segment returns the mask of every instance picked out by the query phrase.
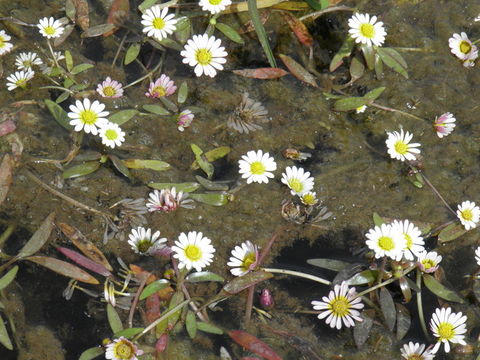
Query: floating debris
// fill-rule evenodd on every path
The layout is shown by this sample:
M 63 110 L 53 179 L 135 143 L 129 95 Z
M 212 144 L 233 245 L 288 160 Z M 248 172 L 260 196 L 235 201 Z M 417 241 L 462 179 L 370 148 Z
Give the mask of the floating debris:
M 240 103 L 229 117 L 228 119 L 227 126 L 236 130 L 241 133 L 245 133 L 247 134 L 251 131 L 263 129 L 257 122 L 261 122 L 265 123 L 269 121 L 267 117 L 268 112 L 262 104 L 251 99 L 248 92 L 245 92 Z

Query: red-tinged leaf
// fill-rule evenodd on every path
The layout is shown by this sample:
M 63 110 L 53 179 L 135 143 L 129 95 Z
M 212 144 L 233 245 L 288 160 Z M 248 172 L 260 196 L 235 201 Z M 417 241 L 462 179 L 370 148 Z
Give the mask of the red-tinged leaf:
M 279 54 L 279 56 L 285 65 L 295 77 L 301 81 L 306 83 L 314 87 L 319 88 L 316 82 L 315 77 L 311 74 L 302 66 L 297 62 L 287 55 Z
M 311 47 L 313 44 L 313 37 L 312 37 L 304 23 L 297 18 L 289 12 L 283 12 L 282 14 L 287 23 L 298 39 L 304 46 Z
M 149 284 L 157 279 L 157 277 L 149 272 L 136 265 L 132 264 L 130 264 L 129 267 L 130 269 L 134 274 L 137 279 L 140 279 L 144 277 L 144 276 L 148 276 L 147 281 L 146 279 L 146 284 Z
M 14 167 L 14 161 L 12 157 L 8 154 L 6 154 L 3 159 L 0 165 L 0 206 L 6 198 L 11 184 L 13 180 L 12 174 Z
M 76 22 L 84 32 L 86 30 L 89 28 L 89 9 L 88 2 L 85 0 L 73 0 L 73 2 L 76 12 Z
M 54 258 L 43 256 L 30 256 L 25 259 L 47 268 L 57 273 L 70 278 L 87 283 L 96 285 L 99 284 L 99 281 L 83 270 L 76 266 L 71 264 Z
M 166 334 L 162 334 L 157 341 L 155 345 L 155 348 L 158 353 L 160 353 L 164 352 L 168 344 L 168 335 Z
M 256 69 L 231 70 L 234 74 L 250 78 L 260 79 L 264 80 L 265 79 L 276 79 L 284 76 L 290 73 L 280 68 L 258 68 Z
M 160 317 L 160 300 L 158 294 L 152 294 L 152 295 L 146 298 L 146 316 L 149 323 L 153 322 Z
M 59 247 L 58 250 L 63 254 L 73 261 L 79 265 L 100 275 L 107 277 L 113 274 L 102 265 L 99 264 L 93 261 L 79 253 L 73 250 L 63 247 Z
M 58 225 L 63 233 L 67 236 L 78 249 L 87 257 L 97 263 L 102 265 L 111 272 L 113 269 L 103 253 L 76 228 L 65 223 L 59 223 Z
M 120 25 L 123 21 L 129 14 L 130 8 L 129 0 L 114 0 L 110 8 L 107 20 L 107 23 L 116 25 Z M 112 35 L 118 28 L 112 30 L 103 34 L 104 38 L 105 37 Z
M 0 136 L 3 136 L 8 134 L 11 133 L 16 130 L 16 126 L 13 120 L 9 119 L 0 123 Z
M 248 350 L 268 360 L 282 360 L 282 358 L 277 354 L 265 343 L 254 336 L 248 333 L 241 330 L 233 330 L 228 332 L 228 335 L 237 343 Z

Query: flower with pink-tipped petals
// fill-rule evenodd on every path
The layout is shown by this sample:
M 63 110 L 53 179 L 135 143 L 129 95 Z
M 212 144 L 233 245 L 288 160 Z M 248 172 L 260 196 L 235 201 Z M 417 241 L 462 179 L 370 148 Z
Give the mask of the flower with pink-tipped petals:
M 194 114 L 189 110 L 188 109 L 184 110 L 179 114 L 177 118 L 177 122 L 178 130 L 182 132 L 183 132 L 185 128 L 189 127 L 192 122 L 194 118 Z
M 102 97 L 111 98 L 118 98 L 122 96 L 124 91 L 122 85 L 122 84 L 115 80 L 113 80 L 109 77 L 107 77 L 103 82 L 98 84 L 98 86 L 96 90 Z
M 155 82 L 151 82 L 149 86 L 148 92 L 144 93 L 147 97 L 158 98 L 174 94 L 177 88 L 174 84 L 173 80 L 171 80 L 167 75 L 163 74 Z
M 434 124 L 434 128 L 439 138 L 441 138 L 445 136 L 448 136 L 454 129 L 456 125 L 455 123 L 456 121 L 455 117 L 449 112 L 443 114 L 439 117 L 435 119 Z

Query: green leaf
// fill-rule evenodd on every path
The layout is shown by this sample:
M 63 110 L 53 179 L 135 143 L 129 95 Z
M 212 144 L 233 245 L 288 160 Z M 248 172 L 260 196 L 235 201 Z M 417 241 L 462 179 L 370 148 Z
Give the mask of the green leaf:
M 375 100 L 383 93 L 386 88 L 387 87 L 379 87 L 370 91 L 363 96 L 363 98 L 370 100 Z
M 370 283 L 376 280 L 378 272 L 379 271 L 373 270 L 365 270 L 361 272 L 356 274 L 348 280 L 347 279 L 347 284 L 351 286 L 361 285 Z
M 229 186 L 222 182 L 215 182 L 202 177 L 198 175 L 194 176 L 200 184 L 205 188 L 208 190 L 215 191 L 227 191 L 229 188 Z
M 85 71 L 94 67 L 94 65 L 90 64 L 83 63 L 83 64 L 76 65 L 71 71 L 71 74 L 75 75 Z
M 87 175 L 92 173 L 96 171 L 100 167 L 101 163 L 97 161 L 89 161 L 79 165 L 75 165 L 65 170 L 62 174 L 62 178 L 65 179 L 73 178 Z
M 221 32 L 229 39 L 235 42 L 240 44 L 244 44 L 245 42 L 235 29 L 226 24 L 216 22 L 215 27 Z
M 191 36 L 191 30 L 192 28 L 191 23 L 188 17 L 185 16 L 177 18 L 175 37 L 179 42 L 183 44 L 187 42 L 187 41 Z
M 321 8 L 321 10 L 328 8 L 330 5 L 330 1 L 328 0 L 320 0 Z
M 410 328 L 411 322 L 411 318 L 410 314 L 408 310 L 404 305 L 400 304 L 396 304 L 397 314 L 397 319 L 396 334 L 397 340 L 400 340 L 404 338 L 408 332 Z
M 366 105 L 372 100 L 368 99 L 367 99 L 363 97 L 348 97 L 335 101 L 333 108 L 336 111 L 349 111 L 354 110 L 361 106 Z
M 69 91 L 65 91 L 59 95 L 55 101 L 55 103 L 59 104 L 61 103 L 70 97 L 71 93 Z
M 350 266 L 350 263 L 338 260 L 333 259 L 321 258 L 316 258 L 312 259 L 308 259 L 307 262 L 308 264 L 322 268 L 334 271 L 340 271 L 344 269 L 349 266 Z
M 355 344 L 358 348 L 362 347 L 365 343 L 369 337 L 373 324 L 373 320 L 375 316 L 374 312 L 372 313 L 373 310 L 365 310 L 361 312 L 359 316 L 362 318 L 362 321 L 356 322 L 355 326 L 353 330 L 353 333 Z
M 118 338 L 122 336 L 129 339 L 140 333 L 145 329 L 143 328 L 128 328 L 114 334 L 114 338 Z
M 65 12 L 67 16 L 71 21 L 75 21 L 76 11 L 75 4 L 74 6 L 73 0 L 66 0 L 65 3 Z
M 216 193 L 200 194 L 192 193 L 194 194 L 189 194 L 189 197 L 194 200 L 208 205 L 217 206 L 222 206 L 227 204 L 228 202 L 228 198 L 227 194 L 223 193 Z
M 111 31 L 115 28 L 115 24 L 100 24 L 89 28 L 81 34 L 81 38 L 95 37 L 100 36 Z
M 350 67 L 350 75 L 352 79 L 352 82 L 362 77 L 364 73 L 365 69 L 365 66 L 355 57 L 354 57 L 351 62 Z
M 382 48 L 377 48 L 377 52 L 383 62 L 389 67 L 406 78 L 408 80 L 407 64 L 403 58 L 396 50 L 389 48 Z
M 144 0 L 138 7 L 138 9 L 142 12 L 143 12 L 147 9 L 156 4 L 158 0 Z
M 374 225 L 379 227 L 383 224 L 385 223 L 385 222 L 381 216 L 378 213 L 374 212 L 373 215 L 373 219 Z
M 462 303 L 465 301 L 452 290 L 449 289 L 442 284 L 432 276 L 428 274 L 423 274 L 423 279 L 426 286 L 430 291 L 439 297 L 446 300 L 454 302 Z
M 167 37 L 158 42 L 163 46 L 167 48 L 170 48 L 174 50 L 181 51 L 183 50 L 183 46 L 174 40 L 172 39 Z
M 159 105 L 157 105 L 145 104 L 144 106 L 143 104 L 143 109 L 151 113 L 158 115 L 168 115 L 171 113 L 163 107 Z
M 160 100 L 162 104 L 166 107 L 168 111 L 176 113 L 179 110 L 176 104 L 171 101 L 165 97 L 160 97 Z
M 203 322 L 197 322 L 196 324 L 198 330 L 209 333 L 216 334 L 220 335 L 223 334 L 223 330 L 218 327 L 213 325 L 209 323 Z
M 332 59 L 330 63 L 329 69 L 331 73 L 337 69 L 337 68 L 343 64 L 343 59 L 350 56 L 354 45 L 354 40 L 349 36 L 347 36 L 344 42 L 339 50 Z
M 124 329 L 120 317 L 114 307 L 109 303 L 107 305 L 107 315 L 109 324 L 111 329 L 113 333 L 116 333 L 121 331 Z
M 24 258 L 34 254 L 41 249 L 48 240 L 53 229 L 54 225 L 55 213 L 52 211 L 42 223 L 29 240 L 20 251 L 17 256 L 19 258 Z
M 221 282 L 225 281 L 225 279 L 219 275 L 215 273 L 207 271 L 203 271 L 201 272 L 194 272 L 189 275 L 186 277 L 186 281 L 193 283 L 199 282 L 212 281 L 217 282 Z
M 141 44 L 139 43 L 134 43 L 127 49 L 124 60 L 124 65 L 128 65 L 129 64 L 135 60 L 139 54 L 141 49 Z
M 169 303 L 168 311 L 169 310 L 171 310 L 184 301 L 184 294 L 181 292 L 176 292 L 172 297 Z M 167 318 L 169 326 L 173 327 L 176 324 L 180 317 L 183 308 L 181 307 L 180 309 L 176 311 Z
M 197 152 L 199 148 L 200 150 L 199 154 L 205 156 L 205 158 L 208 162 L 212 162 L 217 160 L 227 155 L 231 150 L 231 148 L 227 146 L 221 146 L 216 148 L 205 153 L 198 147 Z M 199 168 L 198 162 L 195 160 L 192 164 L 190 169 L 195 170 Z
M 257 6 L 257 0 L 247 0 L 248 6 L 248 11 L 256 32 L 265 54 L 271 67 L 276 68 L 277 66 L 274 56 L 269 44 L 267 35 L 264 27 L 260 19 Z
M 72 130 L 74 128 L 68 123 L 70 122 L 70 118 L 68 116 L 66 111 L 60 106 L 56 103 L 48 99 L 45 99 L 44 102 L 50 112 L 53 116 L 56 121 L 63 127 L 68 130 Z
M 208 178 L 212 178 L 214 171 L 214 166 L 208 162 L 208 161 L 205 157 L 202 150 L 195 144 L 191 144 L 191 148 L 195 156 L 197 164 L 199 165 L 202 170 L 206 173 Z
M 0 279 L 0 290 L 2 290 L 8 286 L 14 279 L 18 271 L 18 266 L 16 265 L 11 269 L 1 278 Z
M 164 279 L 160 279 L 151 283 L 145 287 L 140 295 L 140 300 L 143 300 L 155 293 L 169 286 L 170 284 L 169 280 Z
M 126 167 L 133 169 L 150 169 L 158 171 L 164 171 L 170 169 L 170 164 L 167 163 L 163 161 L 157 160 L 152 160 L 132 159 L 131 159 L 122 160 Z
M 371 46 L 362 45 L 361 47 L 367 66 L 369 70 L 373 70 L 375 65 L 375 53 L 373 47 Z
M 13 346 L 9 336 L 3 320 L 1 316 L 0 317 L 0 343 L 9 350 L 13 350 Z
M 66 50 L 65 51 L 64 53 L 66 65 L 68 71 L 70 72 L 72 70 L 73 66 L 73 59 L 71 54 L 70 51 Z
M 317 10 L 322 10 L 323 8 L 322 4 L 315 0 L 305 0 L 309 6 L 313 9 L 319 11 Z
M 375 64 L 374 66 L 375 72 L 377 79 L 382 79 L 383 77 L 383 62 L 378 54 L 375 54 Z
M 197 323 L 195 315 L 190 309 L 187 313 L 185 323 L 187 331 L 188 334 L 191 339 L 195 338 L 197 330 Z
M 449 225 L 443 229 L 442 229 L 438 235 L 438 241 L 441 243 L 452 241 L 464 235 L 467 231 L 463 226 L 457 223 L 454 223 Z
M 187 99 L 188 95 L 188 86 L 187 82 L 182 82 L 182 83 L 179 88 L 177 100 L 179 104 L 183 104 Z
M 318 84 L 316 82 L 316 78 L 301 65 L 289 56 L 283 54 L 279 54 L 279 56 L 285 65 L 288 69 L 295 77 L 301 81 L 305 82 L 305 83 L 314 87 L 318 87 Z
M 264 271 L 260 270 L 258 271 L 253 271 L 246 274 L 240 277 L 237 277 L 228 282 L 223 288 L 222 291 L 230 295 L 236 294 L 252 286 L 264 281 L 272 278 L 274 274 Z
M 395 304 L 391 295 L 389 291 L 383 286 L 380 290 L 380 296 L 379 300 L 381 309 L 385 320 L 386 324 L 390 331 L 393 331 L 396 321 L 396 313 Z
M 115 123 L 119 125 L 121 125 L 125 123 L 130 120 L 139 113 L 139 111 L 135 109 L 125 109 L 127 110 L 122 110 L 117 112 L 109 117 L 109 121 Z
M 132 175 L 131 174 L 126 166 L 121 159 L 114 155 L 108 155 L 108 157 L 112 162 L 115 168 L 123 175 L 131 180 L 133 179 Z
M 197 190 L 200 186 L 201 185 L 195 182 L 186 182 L 184 183 L 149 183 L 148 186 L 155 189 L 159 190 L 166 189 L 170 189 L 175 186 L 176 191 L 180 191 L 189 193 Z
M 104 355 L 105 353 L 104 349 L 101 347 L 100 347 L 96 346 L 98 347 L 93 347 L 86 350 L 81 354 L 78 360 L 91 360 L 101 355 Z

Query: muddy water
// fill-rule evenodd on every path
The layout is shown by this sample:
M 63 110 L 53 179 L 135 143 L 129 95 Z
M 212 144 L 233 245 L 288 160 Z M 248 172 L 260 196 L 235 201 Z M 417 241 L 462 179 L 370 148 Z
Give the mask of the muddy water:
M 202 173 L 189 170 L 194 158 L 189 145 L 194 143 L 207 150 L 219 145 L 232 147 L 228 157 L 216 163 L 215 180 L 238 180 L 237 159 L 251 149 L 263 149 L 275 157 L 278 167 L 275 179 L 268 184 L 246 186 L 236 193 L 235 200 L 222 208 L 199 204 L 195 210 L 181 209 L 174 213 L 148 215 L 148 226 L 161 231 L 163 237 L 175 238 L 182 231 L 200 230 L 213 241 L 217 251 L 211 270 L 228 277 L 226 265 L 232 247 L 248 239 L 263 246 L 280 224 L 284 228 L 267 262 L 289 264 L 315 271 L 305 265 L 306 258 L 327 256 L 353 259 L 353 252 L 364 245 L 364 234 L 372 225 L 372 212 L 391 218 L 405 218 L 440 225 L 453 217 L 427 188 L 417 189 L 407 180 L 405 166 L 387 157 L 385 146 L 386 131 L 398 130 L 400 126 L 414 134 L 414 140 L 422 144 L 422 162 L 427 176 L 453 207 L 465 200 L 479 201 L 478 162 L 480 128 L 477 124 L 480 73 L 478 68 L 466 69 L 449 53 L 448 39 L 454 32 L 466 31 L 473 39 L 480 38 L 480 25 L 472 21 L 480 12 L 480 6 L 473 1 L 386 1 L 345 3 L 379 16 L 386 25 L 388 46 L 414 49 L 401 52 L 409 65 L 409 80 L 387 69 L 380 81 L 370 72 L 346 91 L 356 96 L 381 85 L 388 87 L 377 103 L 415 114 L 425 121 L 371 108 L 362 114 L 332 112 L 320 90 L 306 86 L 290 75 L 275 81 L 246 80 L 226 70 L 213 79 L 196 79 L 174 51 L 166 57 L 164 72 L 178 82 L 187 81 L 190 89 L 188 104 L 204 108 L 184 134 L 177 131 L 174 122 L 165 118 L 138 117 L 125 124 L 126 146 L 112 152 L 122 158 L 160 159 L 173 165 L 170 171 L 132 170 L 135 181 L 128 181 L 108 165 L 85 177 L 59 182 L 60 170 L 48 164 L 31 162 L 35 158 L 61 159 L 69 152 L 71 136 L 56 123 L 48 112 L 35 106 L 26 106 L 18 116 L 16 133 L 24 143 L 24 164 L 46 183 L 88 205 L 104 209 L 124 198 L 147 197 L 147 182 L 175 182 L 194 181 L 194 175 Z M 25 307 L 19 329 L 22 339 L 20 357 L 36 359 L 74 359 L 86 348 L 97 344 L 110 335 L 101 305 L 77 292 L 69 303 L 60 297 L 67 280 L 26 263 L 22 264 L 13 307 Z M 285 279 L 268 283 L 275 295 L 277 305 L 271 326 L 308 338 L 321 358 L 374 359 L 398 358 L 400 343 L 378 324 L 362 351 L 356 351 L 350 331 L 332 331 L 312 315 L 291 314 L 296 309 L 309 310 L 311 300 L 327 295 L 328 288 L 307 281 Z M 36 186 L 19 167 L 7 200 L 0 209 L 0 226 L 17 223 L 17 230 L 8 243 L 8 251 L 17 250 L 49 213 L 56 210 L 58 220 L 75 225 L 112 257 L 121 256 L 125 261 L 153 267 L 159 265 L 134 256 L 126 242 L 114 239 L 103 245 L 103 220 L 72 206 Z M 284 222 L 280 214 L 281 202 L 291 196 L 280 181 L 282 169 L 295 163 L 282 157 L 282 151 L 290 146 L 313 154 L 303 165 L 315 178 L 315 190 L 335 216 L 321 228 Z M 93 85 L 109 75 L 125 83 L 134 80 L 140 72 L 136 66 L 109 68 L 117 47 L 112 39 L 81 40 L 76 30 L 60 50 L 69 49 L 76 59 L 96 61 L 96 69 L 85 73 L 83 80 Z M 467 288 L 462 276 L 477 270 L 472 253 L 477 241 L 476 231 L 471 231 L 458 240 L 438 247 L 448 279 L 457 291 Z M 315 52 L 317 71 L 326 73 L 329 60 L 345 35 L 349 12 L 334 12 L 308 25 L 316 39 Z M 240 135 L 224 125 L 245 91 L 268 109 L 270 120 L 263 131 Z M 220 344 L 230 344 L 224 339 L 202 336 L 194 344 L 180 336 L 169 349 L 179 358 L 215 359 Z M 62 2 L 21 1 L 13 8 L 11 3 L 0 0 L 0 10 L 32 23 L 40 16 L 61 16 Z M 228 43 L 229 59 L 227 70 L 268 65 L 254 36 L 249 34 L 246 47 Z M 300 48 L 278 15 L 274 14 L 266 25 L 275 51 L 296 57 Z M 211 317 L 220 324 L 239 328 L 243 311 L 244 297 L 223 304 L 223 313 Z M 450 137 L 438 139 L 431 126 L 434 117 L 448 111 L 457 117 L 457 127 Z M 41 100 L 53 95 L 47 90 L 30 90 L 10 93 L 1 87 L 0 106 L 5 107 L 14 101 L 26 99 Z M 18 51 L 47 52 L 44 40 L 31 29 L 21 28 L 28 36 L 14 39 Z M 131 108 L 144 101 L 145 84 L 127 89 L 127 99 L 106 103 L 108 109 Z M 297 352 L 267 330 L 258 330 L 257 335 L 266 340 L 287 359 L 300 359 Z M 81 149 L 102 151 L 101 143 L 87 136 Z M 471 304 L 458 308 L 469 313 L 469 329 L 479 325 Z M 13 54 L 3 56 L 4 75 L 13 72 Z M 348 77 L 342 69 L 333 75 L 333 82 L 347 82 Z M 408 340 L 425 341 L 415 328 L 407 336 Z M 91 1 L 98 10 L 91 18 L 101 23 L 101 4 Z M 438 303 L 432 299 L 426 306 L 427 315 Z M 7 152 L 9 145 L 0 138 L 0 151 Z M 37 79 L 32 82 L 33 87 L 45 85 L 45 80 Z M 73 341 L 81 333 L 89 332 L 84 341 Z M 60 318 L 52 308 L 67 309 Z M 447 359 L 469 358 L 452 353 Z M 217 289 L 198 289 L 200 295 Z M 51 247 L 45 253 L 57 256 Z M 468 342 L 474 343 L 475 330 Z M 232 23 L 242 21 L 232 17 Z

